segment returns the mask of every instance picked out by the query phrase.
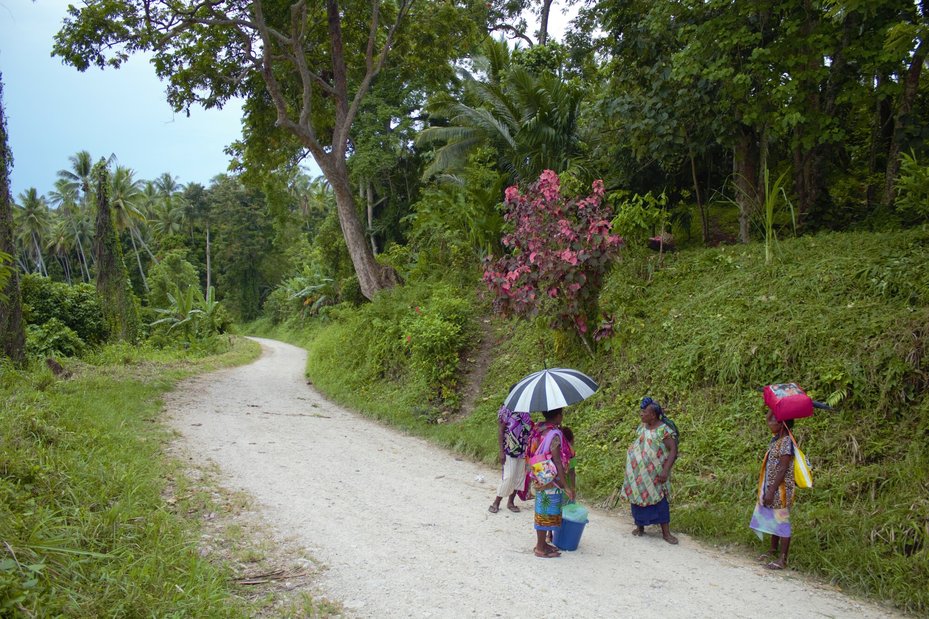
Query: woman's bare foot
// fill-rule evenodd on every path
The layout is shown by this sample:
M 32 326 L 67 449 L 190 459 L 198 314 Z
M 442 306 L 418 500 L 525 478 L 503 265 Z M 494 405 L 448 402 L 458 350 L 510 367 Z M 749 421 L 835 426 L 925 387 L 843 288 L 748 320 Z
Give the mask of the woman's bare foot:
M 632 531 L 632 535 L 637 537 L 642 536 L 644 535 L 645 531 L 644 532 L 644 527 L 637 527 Z
M 669 533 L 665 535 L 663 535 L 663 539 L 668 543 L 672 545 L 676 545 L 680 542 L 679 541 L 676 537 Z
M 512 503 L 508 503 L 510 504 L 507 504 L 507 509 L 512 512 L 517 513 L 521 511 L 519 507 Z
M 543 558 L 554 558 L 559 557 L 561 553 L 558 549 L 550 549 L 548 548 L 544 549 L 534 548 L 534 553 L 536 557 Z
M 499 510 L 499 506 L 496 504 L 491 504 L 487 510 L 491 513 L 497 513 Z
M 778 554 L 776 550 L 771 550 L 758 556 L 755 560 L 761 563 L 767 563 L 772 561 L 776 559 Z

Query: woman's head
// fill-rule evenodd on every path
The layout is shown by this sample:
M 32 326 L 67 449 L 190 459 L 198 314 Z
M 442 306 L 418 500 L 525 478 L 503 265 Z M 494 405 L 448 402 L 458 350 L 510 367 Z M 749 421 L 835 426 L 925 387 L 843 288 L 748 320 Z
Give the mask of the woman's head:
M 548 422 L 557 425 L 561 423 L 563 416 L 563 408 L 558 408 L 550 411 L 544 411 L 543 414 L 544 419 Z
M 766 420 L 769 428 L 773 434 L 779 434 L 785 427 L 791 429 L 792 429 L 794 420 L 778 421 L 771 410 L 766 413 Z
M 644 397 L 640 405 L 640 417 L 642 422 L 646 424 L 651 425 L 655 423 L 661 419 L 663 411 L 659 403 L 648 397 Z

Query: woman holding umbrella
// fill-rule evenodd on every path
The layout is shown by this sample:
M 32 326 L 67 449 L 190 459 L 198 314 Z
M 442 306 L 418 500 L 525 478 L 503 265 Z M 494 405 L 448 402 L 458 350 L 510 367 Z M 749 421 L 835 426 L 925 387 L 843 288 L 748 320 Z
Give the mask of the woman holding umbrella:
M 543 411 L 544 421 L 536 426 L 530 439 L 527 455 L 531 463 L 535 460 L 549 461 L 553 466 L 555 474 L 546 476 L 545 484 L 534 479 L 536 494 L 534 525 L 537 539 L 534 551 L 536 556 L 544 558 L 560 557 L 560 550 L 546 542 L 546 534 L 561 527 L 562 504 L 565 493 L 572 501 L 575 495 L 573 488 L 568 487 L 563 450 L 565 446 L 564 437 L 560 427 L 563 416 L 563 407 L 582 401 L 594 393 L 599 387 L 590 377 L 576 370 L 561 368 L 552 368 L 533 373 L 519 381 L 511 390 L 503 405 L 514 411 Z
M 574 500 L 575 496 L 574 490 L 567 484 L 563 450 L 565 446 L 564 438 L 560 427 L 563 417 L 562 408 L 543 412 L 545 420 L 537 426 L 530 440 L 529 451 L 530 457 L 550 454 L 550 460 L 554 465 L 556 472 L 554 480 L 544 485 L 534 484 L 536 495 L 535 504 L 534 527 L 537 539 L 534 553 L 537 557 L 552 558 L 560 556 L 559 549 L 546 541 L 547 534 L 561 527 L 562 519 L 563 496 L 566 494 L 570 500 Z

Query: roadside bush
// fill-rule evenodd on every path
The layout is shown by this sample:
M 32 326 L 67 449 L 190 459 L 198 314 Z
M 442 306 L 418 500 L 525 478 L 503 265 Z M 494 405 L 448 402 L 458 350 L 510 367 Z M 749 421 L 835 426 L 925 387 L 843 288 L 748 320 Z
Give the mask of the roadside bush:
M 182 250 L 176 250 L 167 253 L 160 262 L 151 266 L 148 273 L 149 292 L 147 296 L 147 303 L 150 307 L 161 308 L 167 307 L 169 303 L 168 294 L 176 288 L 183 292 L 189 287 L 199 288 L 200 284 L 199 278 L 196 268 L 184 258 L 186 252 Z
M 426 306 L 414 308 L 414 315 L 405 320 L 403 328 L 405 341 L 410 353 L 411 365 L 414 372 L 424 379 L 440 400 L 454 400 L 457 383 L 460 354 L 469 344 L 474 331 L 472 326 L 473 304 L 457 296 L 448 288 L 441 287 L 436 289 Z
M 26 326 L 26 339 L 27 353 L 32 356 L 44 357 L 55 356 L 73 357 L 78 356 L 84 351 L 85 345 L 77 333 L 56 318 L 52 318 L 40 325 L 30 324 Z
M 108 330 L 101 310 L 95 287 L 89 284 L 69 285 L 33 274 L 27 274 L 21 279 L 24 317 L 27 324 L 42 325 L 55 318 L 68 327 L 84 342 L 90 345 L 97 345 L 107 340 Z

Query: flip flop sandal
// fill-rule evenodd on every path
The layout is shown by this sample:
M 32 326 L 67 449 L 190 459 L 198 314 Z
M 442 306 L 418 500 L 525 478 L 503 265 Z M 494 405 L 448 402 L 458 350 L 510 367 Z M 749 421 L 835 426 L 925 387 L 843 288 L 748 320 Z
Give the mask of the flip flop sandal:
M 772 561 L 764 565 L 764 569 L 775 570 L 782 570 L 786 567 L 775 561 Z
M 488 509 L 489 512 L 492 513 L 496 513 L 499 511 L 499 507 L 492 504 L 491 504 Z
M 515 513 L 519 513 L 521 511 L 520 508 L 514 505 L 508 505 L 507 508 L 510 511 Z

